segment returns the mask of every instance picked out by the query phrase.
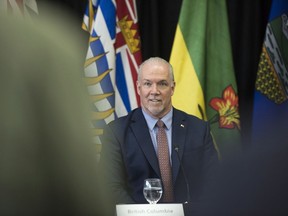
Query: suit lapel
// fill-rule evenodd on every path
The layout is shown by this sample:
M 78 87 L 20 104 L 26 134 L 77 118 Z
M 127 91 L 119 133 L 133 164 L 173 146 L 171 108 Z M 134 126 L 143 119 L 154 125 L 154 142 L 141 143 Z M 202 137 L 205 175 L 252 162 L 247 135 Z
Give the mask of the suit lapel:
M 131 119 L 132 121 L 130 126 L 132 131 L 133 132 L 138 143 L 144 154 L 151 166 L 160 178 L 160 171 L 159 167 L 158 160 L 151 138 L 147 124 L 142 112 L 141 108 L 136 110 L 135 111 L 135 112 Z
M 181 161 L 182 159 L 183 153 L 186 136 L 186 133 L 188 125 L 186 125 L 185 118 L 185 116 L 180 112 L 176 109 L 174 108 L 173 114 L 172 129 L 172 164 L 173 180 L 173 184 L 174 184 L 178 175 L 180 167 L 180 164 L 179 157 Z M 177 152 L 175 152 L 175 148 L 179 148 L 178 149 L 179 158 L 178 159 Z

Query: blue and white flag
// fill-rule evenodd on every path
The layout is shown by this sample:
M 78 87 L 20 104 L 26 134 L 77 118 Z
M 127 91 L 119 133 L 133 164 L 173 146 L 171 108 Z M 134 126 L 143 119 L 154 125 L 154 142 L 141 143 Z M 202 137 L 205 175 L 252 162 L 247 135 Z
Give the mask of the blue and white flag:
M 97 129 L 95 129 L 95 137 L 103 133 L 101 127 L 118 117 L 125 115 L 133 109 L 139 106 L 139 98 L 136 89 L 136 82 L 139 65 L 141 64 L 141 59 L 140 40 L 138 30 L 138 20 L 135 0 L 90 0 L 84 16 L 83 24 L 82 28 L 90 33 L 89 44 L 85 65 L 85 76 L 87 81 L 89 93 L 93 101 L 93 107 L 95 115 L 93 120 L 97 123 Z M 96 143 L 102 143 L 98 139 Z

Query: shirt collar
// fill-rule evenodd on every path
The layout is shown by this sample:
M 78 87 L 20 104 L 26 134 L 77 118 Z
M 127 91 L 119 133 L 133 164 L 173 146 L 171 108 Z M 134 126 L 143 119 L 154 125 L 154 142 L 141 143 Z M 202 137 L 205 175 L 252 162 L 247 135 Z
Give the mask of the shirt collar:
M 145 112 L 145 111 L 142 107 L 142 112 L 145 118 L 150 131 L 152 131 L 154 128 L 156 124 L 159 119 L 156 119 L 151 116 Z M 168 129 L 169 131 L 172 126 L 173 109 L 173 106 L 168 113 L 160 119 L 164 122 L 164 123 L 167 129 Z

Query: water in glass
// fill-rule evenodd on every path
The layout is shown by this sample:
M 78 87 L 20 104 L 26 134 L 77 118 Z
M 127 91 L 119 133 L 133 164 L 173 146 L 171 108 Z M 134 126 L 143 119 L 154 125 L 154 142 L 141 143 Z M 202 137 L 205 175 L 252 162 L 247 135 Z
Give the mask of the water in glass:
M 143 193 L 146 200 L 151 204 L 156 204 L 161 198 L 163 192 L 162 187 L 161 181 L 162 180 L 153 178 L 154 179 L 148 179 L 144 180 L 144 184 Z

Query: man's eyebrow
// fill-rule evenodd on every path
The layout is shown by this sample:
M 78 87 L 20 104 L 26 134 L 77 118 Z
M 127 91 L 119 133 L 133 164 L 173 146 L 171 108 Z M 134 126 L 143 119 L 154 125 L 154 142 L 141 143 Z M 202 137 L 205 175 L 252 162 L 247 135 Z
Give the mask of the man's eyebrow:
M 169 82 L 166 80 L 159 80 L 161 81 L 157 81 L 160 82 Z
M 168 81 L 164 79 L 162 80 L 157 81 L 157 83 L 166 82 L 168 83 Z M 143 81 L 154 82 L 148 79 L 143 79 Z

